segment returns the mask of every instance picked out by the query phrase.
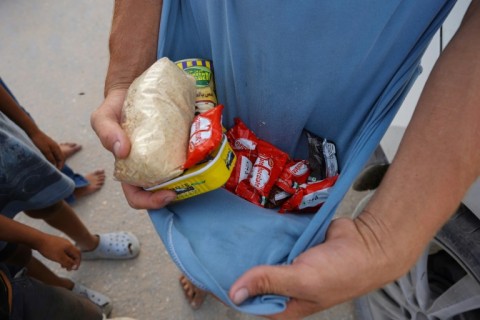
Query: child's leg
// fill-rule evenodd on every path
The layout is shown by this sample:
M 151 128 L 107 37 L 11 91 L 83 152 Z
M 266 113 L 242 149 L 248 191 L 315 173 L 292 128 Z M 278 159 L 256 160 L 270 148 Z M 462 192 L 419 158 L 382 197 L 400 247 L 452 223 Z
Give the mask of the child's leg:
M 41 209 L 24 211 L 29 216 L 38 219 L 42 219 L 51 226 L 61 231 L 71 238 L 82 251 L 89 251 L 95 249 L 99 242 L 99 238 L 89 232 L 89 231 L 70 206 L 65 201 L 61 201 L 47 208 Z
M 22 319 L 27 320 L 34 319 L 38 319 L 39 315 L 47 319 L 55 320 L 72 319 L 86 319 L 99 320 L 103 318 L 102 311 L 99 307 L 87 299 L 62 288 L 47 285 L 41 282 L 32 279 L 22 271 L 18 272 L 15 277 L 5 265 L 0 264 L 0 268 L 8 275 L 8 281 L 11 285 L 12 291 L 12 310 L 11 319 Z
M 55 286 L 64 288 L 70 290 L 72 290 L 74 283 L 71 279 L 65 278 L 60 277 L 54 273 L 46 266 L 40 261 L 34 257 L 32 258 L 26 267 L 28 271 L 27 272 L 28 275 L 44 283 Z
M 8 257 L 1 261 L 0 263 L 4 263 L 21 268 L 25 268 L 26 272 L 26 275 L 43 283 L 50 286 L 70 290 L 85 297 L 99 307 L 105 314 L 109 314 L 112 309 L 112 304 L 110 299 L 106 296 L 100 293 L 76 283 L 71 279 L 60 277 L 53 272 L 39 260 L 32 256 L 31 249 L 23 245 L 16 245 L 16 248 L 9 253 Z

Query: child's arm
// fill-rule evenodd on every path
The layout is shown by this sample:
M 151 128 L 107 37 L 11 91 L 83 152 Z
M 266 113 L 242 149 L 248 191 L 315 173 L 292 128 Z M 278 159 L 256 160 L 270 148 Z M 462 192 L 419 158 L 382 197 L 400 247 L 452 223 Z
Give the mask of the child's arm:
M 57 143 L 43 132 L 38 127 L 30 117 L 18 104 L 4 87 L 0 85 L 0 112 L 4 113 L 7 117 L 25 131 L 32 141 L 40 150 L 49 161 L 59 169 L 63 167 L 65 159 Z
M 66 239 L 45 233 L 14 220 L 6 217 L 0 214 L 0 240 L 15 243 L 20 243 L 38 251 L 45 257 L 50 260 L 58 262 L 62 267 L 68 270 L 75 270 L 79 267 L 81 259 L 81 252 L 71 242 Z

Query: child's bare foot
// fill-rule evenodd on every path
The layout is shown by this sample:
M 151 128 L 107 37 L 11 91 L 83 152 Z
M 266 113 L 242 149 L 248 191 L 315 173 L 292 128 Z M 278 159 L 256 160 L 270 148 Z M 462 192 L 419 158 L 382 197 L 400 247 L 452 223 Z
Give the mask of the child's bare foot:
M 76 188 L 73 193 L 75 198 L 79 198 L 93 193 L 101 189 L 103 186 L 105 182 L 105 172 L 102 168 L 102 170 L 96 170 L 93 172 L 86 175 L 85 174 L 85 179 L 89 180 L 89 185 L 88 185 L 84 187 Z
M 82 146 L 76 143 L 64 142 L 66 143 L 59 143 L 60 148 L 65 158 L 66 159 L 72 156 L 76 153 L 81 150 Z
M 200 307 L 204 301 L 208 293 L 198 288 L 185 277 L 185 275 L 182 275 L 179 279 L 181 285 L 183 290 L 184 290 L 185 296 L 190 305 L 192 309 L 196 309 L 200 308 Z

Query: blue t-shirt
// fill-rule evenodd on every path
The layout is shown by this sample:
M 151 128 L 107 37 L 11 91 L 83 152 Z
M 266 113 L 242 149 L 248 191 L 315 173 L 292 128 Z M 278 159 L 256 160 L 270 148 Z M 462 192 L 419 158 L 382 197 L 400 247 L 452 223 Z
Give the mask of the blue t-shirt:
M 378 144 L 411 85 L 420 71 L 420 59 L 428 44 L 453 5 L 454 1 L 424 0 L 320 1 L 226 0 L 184 1 L 164 1 L 158 48 L 158 57 L 168 56 L 173 61 L 189 58 L 205 58 L 213 61 L 216 90 L 219 102 L 225 105 L 224 123 L 227 128 L 231 126 L 235 117 L 240 117 L 260 138 L 268 141 L 297 158 L 307 159 L 305 129 L 336 144 L 341 174 L 327 201 L 316 215 L 280 215 L 274 211 L 257 207 L 221 189 L 157 210 L 150 210 L 150 217 L 176 264 L 196 285 L 208 290 L 233 307 L 227 295 L 231 284 L 244 272 L 255 265 L 289 263 L 300 253 L 324 240 L 325 232 L 336 209 L 354 179 Z M 256 314 L 269 314 L 283 311 L 286 298 L 262 296 L 250 299 L 237 309 Z

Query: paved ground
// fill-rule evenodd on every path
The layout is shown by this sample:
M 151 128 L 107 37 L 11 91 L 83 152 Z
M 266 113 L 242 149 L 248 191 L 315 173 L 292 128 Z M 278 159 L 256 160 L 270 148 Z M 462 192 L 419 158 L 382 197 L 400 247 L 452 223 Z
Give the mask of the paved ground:
M 145 211 L 137 211 L 130 208 L 124 199 L 119 184 L 112 179 L 113 158 L 100 145 L 89 124 L 90 113 L 101 103 L 103 96 L 103 84 L 108 58 L 107 42 L 111 19 L 113 0 L 96 1 L 52 0 L 39 1 L 21 0 L 2 0 L 0 4 L 0 58 L 0 75 L 9 85 L 20 101 L 30 112 L 44 131 L 58 141 L 73 141 L 83 145 L 83 150 L 68 162 L 77 172 L 86 173 L 102 167 L 106 170 L 108 178 L 105 187 L 98 193 L 76 204 L 74 209 L 93 232 L 107 232 L 115 230 L 130 230 L 137 234 L 142 244 L 142 252 L 136 260 L 122 262 L 102 261 L 82 263 L 80 270 L 67 274 L 53 264 L 48 264 L 60 273 L 66 275 L 110 296 L 114 304 L 113 316 L 127 315 L 141 320 L 168 319 L 261 319 L 235 312 L 210 297 L 199 311 L 192 311 L 186 303 L 178 283 L 179 272 L 168 256 Z M 352 303 L 347 303 L 310 317 L 311 320 L 342 319 L 354 319 Z M 354 194 L 342 206 L 341 211 L 348 213 L 360 195 Z M 58 235 L 55 230 L 47 228 L 44 224 L 29 220 L 22 215 L 18 219 Z

